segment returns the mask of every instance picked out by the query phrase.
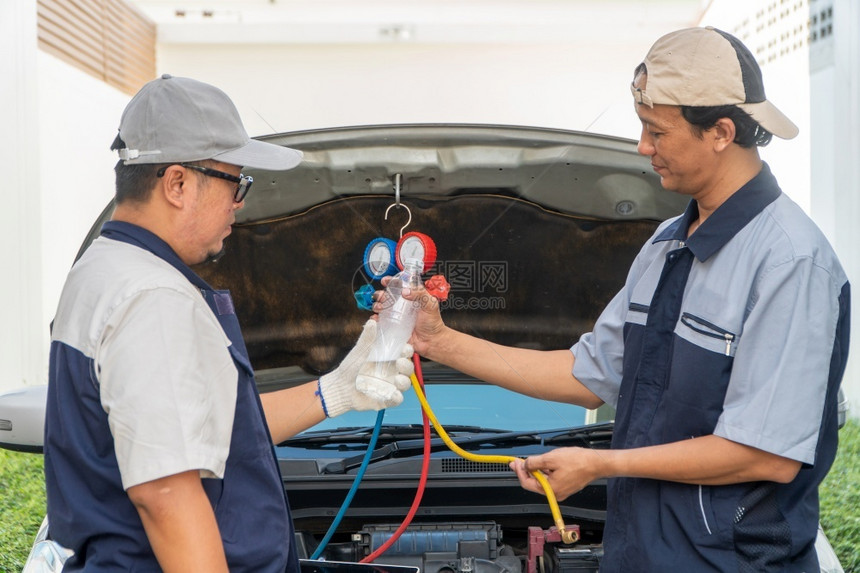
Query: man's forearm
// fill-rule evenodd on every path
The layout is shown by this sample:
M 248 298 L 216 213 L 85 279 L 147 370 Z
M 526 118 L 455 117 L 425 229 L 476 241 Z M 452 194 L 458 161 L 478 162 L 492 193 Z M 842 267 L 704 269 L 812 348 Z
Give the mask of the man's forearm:
M 158 479 L 129 488 L 128 495 L 137 509 L 156 558 L 165 573 L 195 571 L 224 572 L 228 570 L 223 544 L 211 504 L 202 486 L 199 471 L 195 470 Z
M 316 393 L 317 389 L 317 380 L 300 386 L 261 394 L 261 400 L 273 443 L 278 444 L 300 432 L 305 430 L 325 419 L 320 398 Z
M 447 328 L 443 333 L 435 338 L 432 346 L 428 348 L 427 358 L 440 362 L 471 376 L 526 395 L 541 399 L 577 404 L 590 408 L 601 406 L 602 401 L 572 376 L 574 358 L 569 350 L 542 351 L 510 347 L 497 344 Z
M 629 450 L 617 450 L 605 452 L 614 457 L 609 464 L 611 470 L 606 477 L 622 476 L 639 477 L 705 485 L 720 485 L 756 481 L 770 481 L 788 483 L 796 476 L 801 466 L 799 462 L 713 435 L 709 435 L 679 442 Z
M 801 467 L 799 462 L 716 436 L 710 435 L 668 444 L 638 448 L 611 450 L 596 450 L 585 448 L 559 448 L 544 454 L 529 457 L 526 462 L 512 464 L 523 486 L 533 491 L 542 492 L 540 485 L 528 472 L 540 470 L 547 475 L 549 482 L 558 498 L 563 499 L 580 490 L 596 479 L 615 477 L 634 477 L 703 485 L 721 485 L 757 481 L 791 482 Z

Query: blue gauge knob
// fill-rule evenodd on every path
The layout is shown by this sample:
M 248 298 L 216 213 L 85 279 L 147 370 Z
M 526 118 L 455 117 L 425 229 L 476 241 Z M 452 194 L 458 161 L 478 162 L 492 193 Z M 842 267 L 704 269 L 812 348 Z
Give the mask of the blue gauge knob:
M 394 275 L 399 271 L 395 259 L 395 253 L 397 245 L 395 241 L 382 237 L 378 237 L 369 242 L 364 252 L 363 263 L 364 269 L 372 279 L 378 280 L 385 276 Z
M 365 310 L 373 310 L 373 298 L 374 290 L 373 286 L 369 284 L 365 284 L 355 291 L 354 296 L 358 308 Z

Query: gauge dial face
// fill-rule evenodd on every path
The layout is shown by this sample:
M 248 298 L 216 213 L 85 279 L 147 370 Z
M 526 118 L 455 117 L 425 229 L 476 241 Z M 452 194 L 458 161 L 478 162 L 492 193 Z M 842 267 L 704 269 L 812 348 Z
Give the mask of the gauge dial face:
M 423 262 L 423 269 L 425 272 L 435 264 L 437 255 L 436 246 L 432 239 L 425 234 L 417 232 L 410 232 L 403 236 L 398 243 L 396 249 L 396 261 L 399 268 L 403 269 L 407 261 L 411 259 L 419 260 Z
M 399 261 L 401 267 L 405 265 L 405 262 L 411 259 L 415 259 L 424 262 L 425 258 L 425 248 L 424 244 L 420 238 L 416 236 L 407 237 L 401 244 L 399 252 Z
M 394 258 L 394 254 L 389 245 L 383 242 L 378 242 L 372 246 L 368 256 L 367 263 L 372 273 L 378 275 L 387 271 L 393 262 Z
M 395 262 L 395 257 L 396 243 L 389 239 L 378 237 L 370 242 L 365 249 L 363 263 L 365 271 L 374 279 L 380 279 L 385 276 L 394 274 L 398 271 Z

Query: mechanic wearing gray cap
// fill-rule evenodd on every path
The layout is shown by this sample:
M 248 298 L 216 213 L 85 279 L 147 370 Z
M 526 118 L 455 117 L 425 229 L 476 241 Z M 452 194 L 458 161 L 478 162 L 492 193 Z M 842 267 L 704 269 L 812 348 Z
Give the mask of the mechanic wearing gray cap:
M 288 506 L 272 445 L 324 419 L 352 409 L 381 409 L 399 404 L 411 373 L 410 347 L 398 363 L 398 374 L 385 381 L 370 381 L 363 393 L 354 384 L 375 340 L 376 322 L 369 321 L 356 345 L 336 370 L 309 384 L 259 396 L 230 295 L 207 285 L 189 266 L 219 255 L 253 180 L 240 172 L 242 166 L 273 170 L 292 169 L 303 159 L 299 151 L 250 139 L 231 100 L 220 89 L 194 80 L 165 75 L 146 84 L 125 108 L 114 145 L 121 158 L 116 167 L 116 208 L 111 221 L 69 272 L 53 325 L 45 445 L 45 469 L 51 538 L 74 552 L 64 571 L 207 571 L 297 572 L 299 567 Z
M 733 36 L 712 28 L 690 28 L 659 38 L 635 72 L 632 90 L 642 129 L 638 151 L 648 156 L 665 189 L 691 197 L 685 213 L 662 224 L 636 257 L 623 288 L 602 312 L 593 329 L 568 350 L 545 352 L 499 346 L 445 327 L 431 296 L 411 341 L 420 355 L 526 395 L 596 408 L 606 402 L 617 410 L 611 451 L 563 447 L 512 465 L 526 489 L 542 491 L 528 471 L 543 470 L 558 497 L 565 498 L 596 479 L 608 478 L 608 502 L 601 572 L 819 571 L 814 544 L 818 525 L 818 486 L 834 460 L 837 443 L 837 393 L 847 358 L 849 325 L 849 287 L 845 273 L 823 234 L 801 209 L 784 194 L 756 149 L 776 136 L 787 139 L 796 136 L 798 128 L 765 98 L 760 70 L 752 54 Z

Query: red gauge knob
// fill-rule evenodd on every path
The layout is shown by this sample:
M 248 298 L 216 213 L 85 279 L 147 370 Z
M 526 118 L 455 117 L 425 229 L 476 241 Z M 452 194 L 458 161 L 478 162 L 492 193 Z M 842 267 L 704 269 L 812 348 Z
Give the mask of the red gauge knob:
M 428 270 L 436 263 L 437 250 L 434 242 L 428 235 L 418 232 L 409 232 L 400 239 L 397 244 L 395 257 L 397 265 L 402 270 L 405 266 L 405 261 L 412 259 L 422 260 L 424 264 L 423 273 Z

